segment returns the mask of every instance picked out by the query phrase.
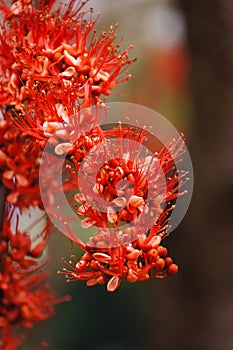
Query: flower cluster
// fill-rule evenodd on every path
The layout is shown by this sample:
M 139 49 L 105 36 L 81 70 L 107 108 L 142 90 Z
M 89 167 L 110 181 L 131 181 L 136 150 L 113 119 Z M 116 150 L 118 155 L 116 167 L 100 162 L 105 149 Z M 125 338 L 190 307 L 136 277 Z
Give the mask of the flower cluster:
M 59 7 L 56 11 L 52 11 L 53 0 L 49 1 L 47 5 L 41 3 L 39 12 L 32 6 L 30 1 L 17 0 L 10 8 L 2 5 L 5 16 L 5 20 L 2 26 L 0 37 L 0 65 L 1 83 L 0 90 L 1 94 L 0 103 L 14 106 L 18 110 L 32 104 L 34 91 L 50 95 L 54 103 L 58 102 L 66 92 L 71 93 L 80 104 L 85 107 L 99 102 L 100 95 L 109 95 L 111 90 L 119 83 L 130 78 L 124 72 L 125 68 L 133 61 L 128 59 L 128 52 L 131 47 L 122 52 L 118 52 L 118 42 L 115 43 L 116 35 L 116 27 L 110 27 L 109 31 L 97 36 L 95 26 L 98 16 L 94 18 L 91 8 L 88 20 L 86 13 L 81 10 L 87 1 L 77 3 L 73 0 L 69 2 L 63 10 Z
M 119 42 L 116 42 L 116 27 L 110 27 L 109 32 L 103 32 L 99 37 L 96 33 L 95 26 L 98 16 L 94 18 L 92 9 L 88 12 L 82 11 L 86 1 L 76 3 L 72 0 L 64 8 L 52 9 L 54 1 L 43 2 L 39 5 L 39 10 L 33 7 L 30 0 L 17 0 L 10 8 L 1 0 L 0 5 L 4 20 L 1 24 L 0 41 L 0 103 L 4 121 L 1 121 L 1 139 L 0 170 L 3 184 L 10 190 L 8 201 L 22 209 L 31 206 L 43 207 L 40 199 L 38 181 L 38 170 L 43 149 L 47 141 L 57 145 L 56 154 L 60 153 L 63 148 L 69 147 L 65 141 L 69 136 L 73 125 L 72 120 L 81 108 L 102 103 L 101 95 L 108 95 L 115 85 L 130 78 L 125 72 L 125 68 L 135 60 L 128 59 L 128 52 L 131 47 L 119 53 Z M 98 123 L 96 116 L 94 121 L 87 118 L 81 121 L 75 120 L 83 127 Z M 50 138 L 54 132 L 56 137 Z
M 120 284 L 122 279 L 125 279 L 129 282 L 133 283 L 137 281 L 145 281 L 152 277 L 163 278 L 174 275 L 178 272 L 178 266 L 174 264 L 171 258 L 167 256 L 167 249 L 160 244 L 161 238 L 159 235 L 153 235 L 151 239 L 145 235 L 141 235 L 141 237 L 129 244 L 123 244 L 117 247 L 107 249 L 99 248 L 95 250 L 87 248 L 87 251 L 79 261 L 73 255 L 72 257 L 73 261 L 66 262 L 63 258 L 64 263 L 69 267 L 63 269 L 60 273 L 65 274 L 68 282 L 76 280 L 87 280 L 87 286 L 93 286 L 97 284 L 103 284 L 107 283 L 107 290 L 111 292 L 115 291 Z M 99 235 L 101 238 L 101 231 Z
M 94 161 L 100 158 L 94 146 L 91 156 L 92 164 L 87 161 L 84 165 L 86 188 L 90 187 L 85 196 L 82 190 L 80 181 L 76 183 L 77 175 L 72 166 L 68 166 L 74 181 L 73 183 L 80 191 L 74 195 L 72 205 L 81 219 L 82 228 L 98 227 L 97 232 L 89 238 L 86 244 L 77 240 L 75 234 L 70 232 L 77 244 L 86 251 L 79 261 L 73 255 L 71 261 L 63 260 L 66 265 L 59 273 L 65 275 L 68 282 L 76 280 L 86 280 L 89 287 L 98 284 L 107 284 L 107 291 L 114 291 L 120 284 L 121 280 L 125 278 L 128 282 L 145 281 L 151 277 L 164 278 L 177 273 L 178 267 L 167 254 L 167 249 L 160 244 L 162 239 L 168 235 L 170 216 L 175 207 L 175 203 L 178 196 L 183 195 L 187 191 L 179 191 L 186 180 L 186 173 L 177 171 L 175 164 L 179 163 L 184 152 L 182 139 L 177 141 L 173 140 L 157 154 L 153 157 L 149 156 L 142 158 L 139 151 L 136 152 L 137 156 L 133 157 L 130 147 L 121 158 L 112 158 L 97 171 L 99 162 Z M 123 139 L 133 139 L 143 143 L 143 131 L 136 132 L 130 128 L 122 129 L 121 124 L 117 129 L 103 132 L 108 141 L 110 136 L 121 134 Z M 95 204 L 100 197 L 105 201 L 105 211 Z M 97 173 L 93 184 L 92 177 L 92 172 Z M 76 164 L 76 168 L 80 171 L 80 163 Z M 88 194 L 91 194 L 91 201 L 88 201 Z M 117 146 L 114 151 L 119 154 Z M 161 166 L 162 172 L 158 171 Z
M 98 35 L 95 26 L 99 16 L 94 16 L 93 9 L 84 12 L 84 5 L 88 2 L 71 0 L 63 7 L 56 7 L 53 0 L 41 1 L 36 8 L 30 0 L 17 0 L 10 6 L 0 0 L 0 8 L 3 18 L 0 24 L 0 107 L 1 111 L 0 124 L 0 185 L 7 189 L 6 201 L 13 208 L 18 208 L 21 212 L 32 207 L 43 209 L 39 183 L 39 174 L 44 149 L 49 143 L 51 154 L 51 167 L 46 171 L 43 184 L 48 201 L 52 206 L 56 189 L 56 182 L 50 182 L 51 173 L 56 173 L 56 158 L 68 152 L 68 160 L 75 169 L 91 148 L 103 140 L 103 133 L 99 126 L 98 114 L 93 115 L 87 111 L 80 114 L 80 110 L 84 107 L 103 105 L 104 99 L 117 84 L 130 79 L 126 69 L 134 60 L 128 58 L 128 53 L 132 46 L 120 52 L 116 33 L 117 25 Z M 36 260 L 41 256 L 47 245 L 49 226 L 37 236 L 37 242 L 33 242 L 29 234 L 12 229 L 12 224 L 15 220 L 13 212 L 9 215 L 0 208 L 3 215 L 4 223 L 0 222 L 0 252 L 0 328 L 3 335 L 0 347 L 9 350 L 17 349 L 22 340 L 19 327 L 30 328 L 36 322 L 44 320 L 53 314 L 55 304 L 68 298 L 57 299 L 47 283 L 43 283 L 48 273 L 40 271 L 44 263 L 38 264 Z M 79 128 L 76 139 L 71 142 L 69 137 L 78 124 Z M 65 179 L 64 190 L 68 191 L 70 187 L 69 180 Z
M 117 25 L 98 35 L 95 27 L 98 17 L 93 15 L 93 9 L 84 12 L 86 2 L 71 0 L 63 7 L 54 8 L 54 0 L 43 0 L 36 9 L 30 0 L 18 0 L 9 7 L 1 0 L 0 7 L 3 17 L 0 27 L 0 106 L 2 115 L 0 121 L 0 182 L 7 190 L 7 202 L 22 211 L 31 207 L 38 207 L 42 210 L 49 206 L 48 214 L 64 224 L 69 237 L 85 252 L 80 259 L 74 257 L 69 261 L 63 260 L 66 266 L 60 273 L 66 275 L 68 281 L 85 280 L 88 286 L 105 283 L 109 292 L 115 291 L 124 278 L 129 282 L 145 281 L 151 278 L 164 278 L 176 274 L 179 268 L 167 254 L 167 249 L 160 243 L 169 233 L 169 221 L 179 196 L 186 193 L 181 189 L 185 181 L 186 172 L 176 168 L 184 152 L 184 143 L 182 139 L 172 140 L 161 149 L 148 148 L 148 131 L 120 122 L 115 126 L 101 127 L 101 122 L 109 115 L 104 103 L 106 97 L 117 84 L 129 79 L 126 69 L 134 60 L 127 57 L 131 46 L 121 52 L 116 37 Z M 38 236 L 35 243 L 28 234 L 12 227 L 13 213 L 7 212 L 0 237 L 0 328 L 3 332 L 3 341 L 0 346 L 7 350 L 16 349 L 22 339 L 16 327 L 31 328 L 35 322 L 44 320 L 54 314 L 54 304 L 69 298 L 57 299 L 47 284 L 43 282 L 48 273 L 41 271 L 43 264 L 35 260 L 41 256 L 47 244 L 49 225 Z M 95 230 L 94 234 L 87 236 L 86 242 L 79 240 L 60 210 L 64 203 L 56 203 L 62 189 L 76 219 L 81 221 L 82 228 Z M 63 169 L 59 168 L 59 160 L 64 160 Z
M 174 162 L 179 163 L 184 152 L 182 139 L 172 141 L 158 153 L 152 154 L 148 151 L 149 156 L 142 152 L 143 140 L 145 139 L 144 130 L 138 131 L 132 127 L 122 128 L 121 122 L 115 130 L 105 131 L 102 135 L 102 139 L 92 132 L 95 137 L 96 144 L 93 143 L 91 137 L 85 137 L 85 147 L 83 147 L 84 155 L 80 157 L 78 162 L 76 157 L 71 154 L 71 160 L 75 166 L 77 173 L 83 172 L 84 179 L 83 184 L 79 175 L 75 188 L 79 188 L 79 192 L 74 196 L 74 200 L 81 205 L 76 207 L 78 215 L 85 217 L 83 221 L 83 227 L 87 223 L 89 228 L 91 222 L 97 226 L 108 227 L 108 222 L 115 227 L 119 227 L 121 222 L 131 223 L 137 218 L 138 234 L 144 234 L 150 226 L 151 220 L 155 223 L 164 210 L 165 204 L 170 203 L 180 195 L 185 193 L 177 193 L 183 184 L 183 178 L 186 172 L 178 173 Z M 92 209 L 101 196 L 107 208 L 105 212 Z M 103 147 L 98 147 L 100 142 L 103 144 L 106 154 L 112 154 L 113 158 L 101 164 L 102 160 L 101 155 Z M 91 201 L 87 202 L 86 198 L 83 194 L 84 186 L 91 195 Z M 72 166 L 68 165 L 71 174 L 74 179 L 78 178 Z M 90 149 L 92 150 L 86 157 L 80 170 L 80 162 Z M 113 136 L 118 138 L 119 142 L 114 142 Z M 122 143 L 124 142 L 124 149 L 122 152 Z M 117 158 L 120 153 L 122 158 Z M 86 144 L 89 143 L 89 150 Z M 102 226 L 105 221 L 106 225 Z
M 12 224 L 11 220 L 13 212 L 8 211 L 0 237 L 0 331 L 3 339 L 0 344 L 0 348 L 9 349 L 13 349 L 21 342 L 21 336 L 19 326 L 26 328 L 31 328 L 35 322 L 43 321 L 54 314 L 54 305 L 62 301 L 70 300 L 68 297 L 58 299 L 47 282 L 42 283 L 48 275 L 48 272 L 41 270 L 45 263 L 37 261 L 42 255 L 47 242 L 49 231 L 49 224 L 46 224 L 43 230 L 36 237 L 34 242 L 26 232 L 20 232 L 16 224 L 16 228 L 12 230 Z
M 0 120 L 0 166 L 1 180 L 3 184 L 9 191 L 7 198 L 8 202 L 18 207 L 22 210 L 31 206 L 37 206 L 42 207 L 40 196 L 38 179 L 39 175 L 39 164 L 42 152 L 31 136 L 24 134 L 13 126 L 11 121 L 6 119 L 4 120 Z

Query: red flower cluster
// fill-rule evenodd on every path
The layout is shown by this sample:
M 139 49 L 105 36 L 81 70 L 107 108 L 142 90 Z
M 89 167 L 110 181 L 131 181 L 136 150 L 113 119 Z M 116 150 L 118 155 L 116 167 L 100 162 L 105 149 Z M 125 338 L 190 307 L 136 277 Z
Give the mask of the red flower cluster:
M 5 21 L 1 24 L 0 39 L 0 103 L 4 119 L 8 121 L 1 121 L 1 136 L 0 170 L 2 174 L 2 183 L 11 190 L 7 198 L 9 202 L 23 209 L 32 206 L 43 207 L 40 199 L 38 183 L 39 166 L 43 148 L 48 140 L 53 146 L 57 146 L 54 152 L 58 155 L 71 146 L 68 141 L 72 127 L 78 123 L 83 127 L 97 124 L 97 119 L 93 120 L 87 119 L 79 120 L 78 113 L 81 108 L 101 103 L 100 95 L 108 95 L 115 85 L 130 78 L 124 73 L 126 67 L 134 61 L 127 58 L 129 49 L 119 53 L 119 42 L 115 43 L 116 35 L 116 28 L 111 27 L 108 33 L 103 33 L 98 37 L 94 28 L 98 17 L 94 18 L 92 9 L 88 12 L 81 11 L 87 1 L 76 3 L 72 0 L 64 8 L 52 9 L 54 1 L 45 1 L 40 4 L 39 10 L 33 7 L 30 0 L 17 0 L 10 8 L 1 0 L 0 7 Z M 74 120 L 76 115 L 78 120 Z
M 71 93 L 81 106 L 88 106 L 99 102 L 100 94 L 109 95 L 111 90 L 119 83 L 130 78 L 124 73 L 125 67 L 134 61 L 128 59 L 128 52 L 131 47 L 122 52 L 118 52 L 119 42 L 115 43 L 116 35 L 116 27 L 110 27 L 109 32 L 104 32 L 98 37 L 94 28 L 98 17 L 93 18 L 92 8 L 88 17 L 86 13 L 80 11 L 87 1 L 77 3 L 73 0 L 66 5 L 65 10 L 59 9 L 52 11 L 53 0 L 41 4 L 39 12 L 31 5 L 31 1 L 18 0 L 9 9 L 1 0 L 1 8 L 4 12 L 5 20 L 2 25 L 0 37 L 0 75 L 1 79 L 0 90 L 0 103 L 14 106 L 18 110 L 26 105 L 31 105 L 34 91 L 50 95 L 54 105 L 63 97 L 64 93 Z
M 100 158 L 94 147 L 91 159 L 93 164 L 87 162 L 85 166 L 86 187 L 93 186 L 90 190 L 91 202 L 87 202 L 81 189 L 74 197 L 74 201 L 79 204 L 76 209 L 79 216 L 84 218 L 82 222 L 82 228 L 88 228 L 95 226 L 100 228 L 85 244 L 76 239 L 74 233 L 70 231 L 73 238 L 86 252 L 79 262 L 73 255 L 71 261 L 63 260 L 68 267 L 58 272 L 67 276 L 67 281 L 86 280 L 88 286 L 107 283 L 107 291 L 114 291 L 119 285 L 123 278 L 130 282 L 145 281 L 151 277 L 164 278 L 177 273 L 178 268 L 167 254 L 167 249 L 160 244 L 162 238 L 167 237 L 169 228 L 168 221 L 175 206 L 174 204 L 178 196 L 186 193 L 178 190 L 184 185 L 186 173 L 177 171 L 175 164 L 179 163 L 183 154 L 183 139 L 177 141 L 173 140 L 157 154 L 153 157 L 140 158 L 140 152 L 136 152 L 137 156 L 133 161 L 132 153 L 129 161 L 125 157 L 108 160 L 97 172 L 94 161 Z M 138 133 L 131 129 L 127 128 L 122 129 L 121 125 L 115 130 L 104 132 L 106 138 L 121 135 L 123 140 L 128 138 L 143 142 L 143 131 Z M 96 209 L 95 201 L 101 197 L 106 202 L 106 210 Z M 97 173 L 96 180 L 94 187 L 90 177 L 93 171 Z M 73 179 L 77 179 L 76 171 L 69 169 Z M 148 195 L 150 186 L 155 190 Z M 159 165 L 164 172 L 159 173 Z M 77 168 L 80 172 L 80 164 L 78 163 Z M 122 181 L 124 185 L 118 186 Z M 97 158 L 92 158 L 94 153 Z M 77 188 L 81 185 L 77 182 Z
M 107 115 L 102 96 L 107 96 L 117 84 L 130 78 L 124 71 L 133 61 L 128 58 L 129 48 L 119 53 L 119 42 L 115 42 L 116 36 L 116 26 L 98 36 L 94 27 L 99 16 L 94 17 L 92 8 L 89 12 L 82 11 L 86 2 L 71 0 L 64 7 L 53 10 L 54 0 L 42 1 L 38 9 L 32 6 L 31 0 L 18 0 L 10 7 L 0 0 L 0 6 L 4 19 L 0 27 L 0 104 L 3 117 L 0 121 L 0 168 L 1 182 L 9 191 L 7 201 L 21 210 L 34 206 L 43 207 L 40 190 L 52 209 L 50 213 L 58 220 L 62 220 L 60 213 L 56 217 L 56 212 L 63 204 L 54 205 L 58 189 L 65 192 L 74 212 L 82 221 L 83 228 L 96 227 L 96 233 L 83 242 L 77 238 L 67 222 L 63 222 L 73 239 L 85 252 L 79 261 L 73 256 L 60 273 L 67 275 L 67 281 L 86 280 L 88 286 L 106 283 L 108 292 L 116 290 L 124 278 L 130 282 L 143 281 L 153 278 L 164 278 L 176 274 L 179 268 L 167 254 L 167 249 L 161 245 L 161 240 L 168 235 L 170 217 L 175 206 L 176 199 L 186 191 L 180 191 L 185 181 L 186 173 L 178 170 L 177 166 L 184 152 L 182 139 L 170 141 L 158 154 L 153 151 L 143 152 L 148 136 L 146 130 L 121 124 L 109 130 L 100 127 L 102 119 Z M 44 320 L 54 314 L 54 304 L 69 298 L 56 299 L 48 284 L 41 285 L 48 273 L 39 271 L 43 264 L 38 265 L 35 259 L 42 255 L 48 239 L 48 227 L 38 235 L 38 242 L 33 242 L 27 233 L 12 229 L 12 215 L 8 215 L 0 235 L 0 328 L 3 332 L 3 340 L 0 347 L 9 350 L 14 349 L 22 342 L 16 326 L 32 327 L 35 322 Z M 59 162 L 64 156 L 66 168 L 57 168 Z M 39 171 L 44 165 L 48 165 L 39 181 Z M 58 170 L 62 172 L 58 180 L 54 175 Z M 60 187 L 60 177 L 63 182 Z
M 178 272 L 178 266 L 174 264 L 171 258 L 167 256 L 167 249 L 160 244 L 161 236 L 153 229 L 148 236 L 144 235 L 129 244 L 121 244 L 120 246 L 106 249 L 98 247 L 107 236 L 105 232 L 99 231 L 95 237 L 94 237 L 98 243 L 97 249 L 86 246 L 86 252 L 79 261 L 72 255 L 73 261 L 66 262 L 64 258 L 63 260 L 68 267 L 57 273 L 61 274 L 65 274 L 68 282 L 76 280 L 87 280 L 87 285 L 90 286 L 107 283 L 107 290 L 111 292 L 115 291 L 118 287 L 122 279 L 126 279 L 128 282 L 145 281 L 152 277 L 163 278 L 174 275 Z M 122 240 L 121 235 L 118 241 Z
M 95 225 L 108 228 L 110 223 L 115 228 L 120 226 L 121 222 L 133 222 L 137 217 L 138 235 L 145 233 L 150 225 L 152 215 L 154 224 L 163 212 L 164 204 L 170 203 L 179 196 L 178 191 L 183 185 L 183 178 L 186 172 L 178 173 L 174 162 L 178 164 L 183 153 L 183 143 L 182 139 L 177 141 L 173 140 L 157 154 L 147 156 L 141 152 L 140 146 L 145 138 L 145 134 L 144 130 L 138 131 L 133 127 L 123 129 L 120 122 L 118 129 L 102 132 L 102 138 L 92 130 L 92 138 L 88 135 L 83 138 L 86 142 L 82 146 L 83 153 L 81 158 L 73 155 L 70 158 L 75 166 L 76 170 L 80 171 L 80 160 L 92 149 L 91 153 L 86 157 L 81 169 L 85 180 L 82 187 L 88 188 L 91 195 L 91 202 L 87 202 L 85 197 L 82 192 L 81 180 L 75 174 L 74 167 L 68 166 L 72 177 L 77 180 L 76 187 L 80 192 L 75 195 L 74 199 L 80 206 L 76 206 L 78 215 L 86 217 L 83 221 L 83 227 L 89 227 Z M 98 152 L 98 143 L 106 143 L 105 148 L 106 155 L 111 154 L 112 145 L 107 146 L 109 140 L 115 140 L 111 137 L 117 137 L 120 141 L 118 144 L 114 143 L 114 155 L 121 154 L 122 143 L 126 140 L 125 151 L 121 158 L 114 157 L 100 166 L 100 162 L 102 149 Z M 98 202 L 100 197 L 108 204 L 106 212 L 96 210 L 92 210 L 94 202 Z M 80 143 L 78 143 L 78 152 L 80 149 Z M 91 142 L 94 137 L 96 143 Z M 134 141 L 133 145 L 127 142 Z
M 40 234 L 36 236 L 36 241 L 32 241 L 29 235 L 25 232 L 20 232 L 17 227 L 13 232 L 11 220 L 13 212 L 7 214 L 7 218 L 2 231 L 0 234 L 0 325 L 0 333 L 2 333 L 2 340 L 0 343 L 0 348 L 12 350 L 18 346 L 22 339 L 20 333 L 19 326 L 26 328 L 31 328 L 35 322 L 43 321 L 54 314 L 54 305 L 62 301 L 70 300 L 68 297 L 58 299 L 50 287 L 48 283 L 41 284 L 49 274 L 45 271 L 40 270 L 44 266 L 45 262 L 38 263 L 37 260 L 42 254 L 47 243 L 49 227 L 48 223 Z
M 31 206 L 37 206 L 42 207 L 40 196 L 39 185 L 38 181 L 40 160 L 42 151 L 32 137 L 23 133 L 19 130 L 15 128 L 9 120 L 0 120 L 0 168 L 1 180 L 4 186 L 9 189 L 9 193 L 7 197 L 8 202 L 22 209 L 28 208 Z
M 43 208 L 39 185 L 39 172 L 43 151 L 47 143 L 51 146 L 52 164 L 44 178 L 48 201 L 53 204 L 53 196 L 56 191 L 56 183 L 49 182 L 51 172 L 56 172 L 56 158 L 68 151 L 69 161 L 76 169 L 87 152 L 103 139 L 103 133 L 98 125 L 99 117 L 87 112 L 79 114 L 80 110 L 84 107 L 103 104 L 102 95 L 108 95 L 117 84 L 131 78 L 126 72 L 126 67 L 134 61 L 127 57 L 132 45 L 122 52 L 118 50 L 120 41 L 116 41 L 116 27 L 111 26 L 107 32 L 102 32 L 98 37 L 95 27 L 98 16 L 94 17 L 92 9 L 86 12 L 82 10 L 86 2 L 70 0 L 64 7 L 53 10 L 54 0 L 42 1 L 36 9 L 30 0 L 17 0 L 9 8 L 4 0 L 0 0 L 0 7 L 3 17 L 0 26 L 0 104 L 1 108 L 0 129 L 0 184 L 8 189 L 7 200 L 12 206 L 17 207 L 22 211 L 32 206 Z M 0 347 L 6 350 L 13 350 L 21 343 L 22 338 L 17 329 L 18 325 L 29 329 L 36 322 L 50 317 L 54 312 L 54 304 L 68 298 L 56 299 L 48 284 L 41 285 L 48 273 L 39 271 L 43 264 L 37 265 L 36 259 L 42 254 L 47 243 L 47 230 L 38 235 L 39 243 L 32 242 L 28 233 L 11 230 L 11 215 L 6 218 L 0 237 L 0 326 L 3 337 Z M 70 135 L 78 124 L 79 128 L 76 140 L 70 143 Z M 68 180 L 68 184 L 63 190 L 70 189 Z

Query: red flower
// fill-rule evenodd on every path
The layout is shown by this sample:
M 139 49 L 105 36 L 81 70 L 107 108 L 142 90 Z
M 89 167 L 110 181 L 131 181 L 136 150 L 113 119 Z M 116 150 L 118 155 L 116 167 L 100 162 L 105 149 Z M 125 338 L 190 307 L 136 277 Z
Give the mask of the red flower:
M 92 131 L 91 137 L 87 135 L 80 137 L 74 145 L 70 158 L 71 162 L 68 167 L 73 178 L 73 190 L 78 190 L 71 203 L 79 216 L 83 217 L 83 227 L 97 226 L 107 229 L 111 227 L 118 229 L 124 222 L 130 223 L 131 229 L 137 227 L 137 236 L 146 232 L 148 227 L 156 223 L 158 218 L 171 211 L 174 199 L 186 192 L 177 192 L 184 184 L 185 172 L 179 172 L 176 168 L 183 154 L 183 139 L 177 141 L 173 140 L 157 154 L 152 156 L 150 151 L 146 157 L 141 148 L 145 135 L 144 130 L 138 131 L 131 128 L 122 129 L 121 123 L 117 129 L 103 132 L 101 137 Z M 124 155 L 120 158 L 113 158 L 103 163 L 101 158 L 102 148 L 98 148 L 99 144 L 104 143 L 105 151 L 107 155 L 111 153 L 114 146 L 114 156 L 122 153 L 121 147 L 125 140 Z M 113 140 L 118 137 L 120 142 L 108 145 L 108 140 Z M 100 199 L 106 210 L 102 210 L 99 204 Z M 84 161 L 80 170 L 80 164 L 84 157 Z M 89 194 L 92 201 L 87 200 Z M 127 143 L 132 140 L 133 144 Z
M 53 146 L 66 142 L 73 142 L 81 135 L 83 135 L 101 123 L 107 115 L 107 110 L 104 104 L 100 104 L 81 110 L 80 105 L 77 104 L 76 97 L 69 93 L 63 95 L 59 103 L 53 99 L 53 95 L 45 95 L 39 91 L 34 91 L 32 95 L 35 105 L 35 109 L 26 109 L 16 113 L 13 109 L 7 114 L 11 114 L 12 118 L 11 119 L 16 128 L 36 139 L 42 149 L 48 141 Z
M 48 227 L 46 227 L 37 238 L 37 242 L 32 242 L 29 236 L 26 232 L 19 232 L 16 226 L 16 232 L 13 232 L 11 226 L 11 218 L 13 213 L 8 212 L 6 220 L 4 224 L 3 230 L 0 234 L 0 327 L 0 331 L 3 335 L 0 345 L 1 348 L 14 350 L 22 340 L 20 333 L 19 326 L 26 328 L 31 328 L 37 322 L 45 320 L 54 314 L 54 305 L 63 301 L 69 300 L 69 297 L 57 298 L 48 283 L 41 284 L 49 274 L 45 271 L 40 271 L 45 262 L 38 264 L 35 258 L 40 257 L 47 242 L 48 234 Z
M 5 187 L 9 188 L 9 193 L 7 197 L 8 202 L 17 206 L 21 209 L 27 208 L 30 206 L 38 206 L 42 208 L 39 187 L 39 167 L 42 150 L 32 137 L 25 134 L 18 130 L 7 120 L 0 120 L 0 168 L 1 180 Z
M 160 245 L 161 237 L 153 232 L 153 235 L 149 234 L 149 236 L 143 235 L 135 241 L 129 244 L 123 244 L 120 246 L 107 249 L 102 248 L 92 249 L 86 247 L 87 251 L 79 261 L 73 256 L 72 257 L 73 261 L 67 262 L 63 259 L 68 268 L 64 268 L 57 273 L 61 274 L 65 274 L 68 282 L 79 280 L 87 280 L 87 285 L 90 286 L 107 283 L 107 290 L 111 292 L 117 289 L 122 279 L 126 279 L 128 282 L 145 281 L 152 277 L 160 278 L 164 278 L 171 275 L 175 275 L 178 271 L 177 265 L 173 263 L 172 259 L 167 256 L 167 249 Z M 104 235 L 101 231 L 96 238 L 97 239 Z
M 107 139 L 118 137 L 123 140 L 137 141 L 139 149 L 130 149 L 120 158 L 112 158 L 99 167 L 100 152 L 94 147 L 90 157 L 86 156 L 82 170 L 79 163 L 75 164 L 78 170 L 83 171 L 87 193 L 86 198 L 77 173 L 76 178 L 74 170 L 69 172 L 73 175 L 74 183 L 77 176 L 76 188 L 80 190 L 74 197 L 75 202 L 79 204 L 76 209 L 79 216 L 83 217 L 82 225 L 85 229 L 94 226 L 99 227 L 98 231 L 85 244 L 76 239 L 74 234 L 70 232 L 77 244 L 86 251 L 80 261 L 72 257 L 73 261 L 68 263 L 64 260 L 69 269 L 64 268 L 61 273 L 66 275 L 68 281 L 79 280 L 87 280 L 87 286 L 106 283 L 109 291 L 115 290 L 119 285 L 122 279 L 126 279 L 130 282 L 143 281 L 152 277 L 163 278 L 177 273 L 178 268 L 167 254 L 167 249 L 160 245 L 161 239 L 167 236 L 169 227 L 168 223 L 177 197 L 186 193 L 178 191 L 183 185 L 186 173 L 178 170 L 176 166 L 180 161 L 183 154 L 183 139 L 177 141 L 173 140 L 158 153 L 154 157 L 142 155 L 139 150 L 145 136 L 145 132 L 129 128 L 122 128 L 120 124 L 118 129 L 103 132 Z M 98 209 L 98 201 L 100 197 L 105 201 L 106 210 Z M 120 150 L 115 146 L 115 154 L 120 154 Z M 110 150 L 106 149 L 106 155 L 110 154 Z M 89 193 L 92 200 L 87 200 Z M 93 177 L 95 182 L 93 187 Z M 122 145 L 123 141 L 118 144 Z
M 0 102 L 4 105 L 9 104 L 14 105 L 16 109 L 20 109 L 24 103 L 30 104 L 34 90 L 39 90 L 41 94 L 49 94 L 53 100 L 55 104 L 60 101 L 65 93 L 72 93 L 82 106 L 88 106 L 99 101 L 100 94 L 109 95 L 111 90 L 117 84 L 123 81 L 128 80 L 129 76 L 124 74 L 125 67 L 134 61 L 128 59 L 128 52 L 131 47 L 122 52 L 118 52 L 119 43 L 115 43 L 116 33 L 116 27 L 110 27 L 109 32 L 104 32 L 98 37 L 94 28 L 98 17 L 93 18 L 92 8 L 89 13 L 89 19 L 81 10 L 86 2 L 79 2 L 77 6 L 73 0 L 67 4 L 64 11 L 60 8 L 55 11 L 51 10 L 53 1 L 49 1 L 49 5 L 41 4 L 39 11 L 32 7 L 29 1 L 19 0 L 8 9 L 2 0 L 1 8 L 5 17 L 5 21 L 2 25 L 0 37 L 0 70 L 1 80 L 0 89 L 1 95 Z

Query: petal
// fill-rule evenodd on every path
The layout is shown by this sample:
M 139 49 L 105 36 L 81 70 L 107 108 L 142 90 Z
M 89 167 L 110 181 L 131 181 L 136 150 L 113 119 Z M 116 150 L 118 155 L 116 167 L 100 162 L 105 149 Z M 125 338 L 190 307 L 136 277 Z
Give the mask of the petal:
M 80 215 L 85 215 L 87 211 L 86 207 L 83 205 L 82 205 L 78 208 L 77 213 Z
M 13 204 L 17 203 L 19 195 L 21 195 L 17 192 L 14 192 L 10 193 L 7 197 L 7 201 L 12 204 Z
M 138 279 L 137 273 L 130 268 L 129 267 L 127 278 L 128 281 L 132 283 L 136 282 Z
M 119 287 L 121 280 L 118 276 L 113 276 L 109 281 L 107 285 L 107 289 L 109 292 L 113 292 Z
M 103 263 L 107 263 L 111 261 L 111 257 L 108 255 L 104 253 L 100 253 L 102 252 L 98 253 L 95 253 L 92 255 L 94 259 L 98 261 Z
M 114 223 L 116 222 L 118 218 L 117 214 L 113 208 L 111 207 L 107 207 L 107 216 L 108 220 L 110 223 Z
M 95 225 L 96 221 L 93 220 L 93 219 L 86 217 L 88 218 L 83 219 L 81 222 L 81 226 L 82 228 L 86 228 L 86 229 L 91 227 Z
M 76 202 L 81 203 L 85 202 L 86 200 L 85 201 L 85 196 L 81 193 L 77 193 L 76 195 L 75 193 L 74 199 Z
M 157 235 L 155 237 L 154 235 L 148 243 L 149 244 L 151 244 L 153 248 L 159 245 L 161 241 L 161 237 Z
M 102 184 L 97 183 L 97 185 L 96 183 L 93 187 L 93 192 L 96 194 L 102 194 L 103 193 L 103 189 L 104 189 Z
M 75 68 L 70 66 L 70 68 L 69 66 L 66 70 L 61 73 L 61 76 L 64 78 L 69 78 L 75 75 L 76 71 Z
M 73 145 L 71 143 L 65 142 L 66 143 L 61 143 L 56 146 L 55 149 L 55 153 L 58 155 L 62 155 L 68 153 L 71 149 L 72 151 Z
M 111 202 L 117 205 L 119 207 L 125 207 L 127 203 L 126 198 L 124 197 L 119 197 L 115 199 Z
M 29 186 L 29 182 L 26 177 L 20 174 L 16 174 L 16 177 L 18 185 L 22 187 L 25 187 Z
M 66 111 L 61 103 L 56 103 L 58 104 L 55 104 L 56 109 L 59 116 L 62 117 L 63 120 L 67 123 L 69 123 L 69 119 L 68 115 Z
M 142 199 L 144 198 L 139 196 L 133 195 L 132 195 L 129 200 L 129 204 L 133 207 L 137 208 L 144 205 L 145 203 L 144 199 Z
M 12 179 L 14 175 L 14 171 L 10 170 L 8 170 L 4 172 L 2 176 L 3 176 L 4 179 L 8 180 L 12 180 Z

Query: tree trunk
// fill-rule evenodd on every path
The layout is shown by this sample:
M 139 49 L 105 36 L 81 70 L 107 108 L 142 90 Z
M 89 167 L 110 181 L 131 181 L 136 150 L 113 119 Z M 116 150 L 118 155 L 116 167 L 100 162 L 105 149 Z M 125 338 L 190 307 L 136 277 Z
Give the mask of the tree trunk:
M 214 0 L 210 2 L 201 0 L 182 0 L 182 5 L 187 21 L 188 39 L 191 61 L 191 85 L 193 97 L 194 115 L 189 140 L 189 146 L 194 168 L 194 193 L 190 209 L 183 222 L 172 237 L 172 248 L 168 238 L 167 243 L 172 250 L 172 255 L 176 256 L 181 267 L 179 275 L 162 287 L 154 287 L 161 290 L 155 291 L 155 295 L 161 298 L 161 306 L 156 303 L 156 308 L 152 308 L 150 318 L 151 325 L 146 338 L 147 349 L 212 350 L 228 350 L 233 349 L 232 327 L 233 323 L 233 284 L 232 261 L 233 239 L 232 216 L 233 176 L 233 21 L 233 5 L 232 0 Z M 164 287 L 164 295 L 160 292 Z

